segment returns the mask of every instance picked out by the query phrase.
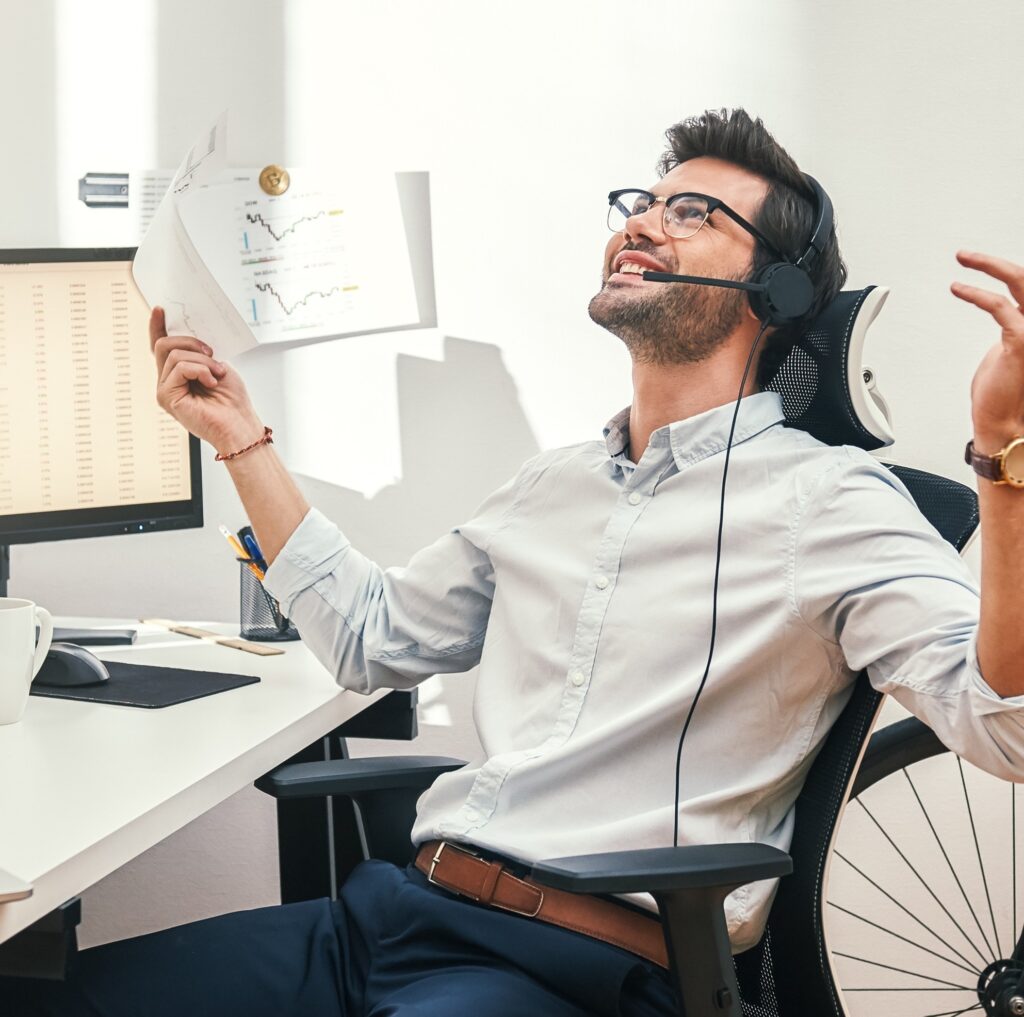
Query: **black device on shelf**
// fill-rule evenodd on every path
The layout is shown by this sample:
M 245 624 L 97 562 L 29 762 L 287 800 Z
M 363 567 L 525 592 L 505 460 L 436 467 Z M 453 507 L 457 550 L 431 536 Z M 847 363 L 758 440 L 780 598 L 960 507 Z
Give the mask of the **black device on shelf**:
M 156 405 L 154 373 L 148 342 L 148 309 L 130 274 L 135 248 L 75 249 L 0 249 L 0 596 L 6 596 L 10 569 L 10 545 L 203 526 L 200 444 Z

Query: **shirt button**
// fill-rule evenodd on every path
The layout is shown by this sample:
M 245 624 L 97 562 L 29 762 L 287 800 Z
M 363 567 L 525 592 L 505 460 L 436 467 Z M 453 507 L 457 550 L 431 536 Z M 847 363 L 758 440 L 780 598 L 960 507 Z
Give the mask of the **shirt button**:
M 609 584 L 609 581 L 607 577 L 601 574 L 595 581 L 595 585 L 599 590 L 603 590 L 607 588 Z
M 479 813 L 473 809 L 469 809 L 464 814 L 465 822 L 472 824 L 476 823 L 480 818 Z
M 629 495 L 628 500 L 629 504 L 635 506 L 641 502 L 642 498 L 639 493 L 634 491 Z
M 576 671 L 571 674 L 570 680 L 573 685 L 578 687 L 585 683 L 585 677 L 582 672 Z

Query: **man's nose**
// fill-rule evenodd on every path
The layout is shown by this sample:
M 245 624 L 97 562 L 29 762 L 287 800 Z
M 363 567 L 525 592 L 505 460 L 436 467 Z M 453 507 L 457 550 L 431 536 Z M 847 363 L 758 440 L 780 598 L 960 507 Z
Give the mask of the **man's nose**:
M 623 231 L 628 239 L 634 242 L 643 237 L 654 243 L 663 243 L 665 238 L 663 225 L 664 219 L 664 211 L 661 201 L 651 203 L 646 211 L 629 216 L 626 220 Z

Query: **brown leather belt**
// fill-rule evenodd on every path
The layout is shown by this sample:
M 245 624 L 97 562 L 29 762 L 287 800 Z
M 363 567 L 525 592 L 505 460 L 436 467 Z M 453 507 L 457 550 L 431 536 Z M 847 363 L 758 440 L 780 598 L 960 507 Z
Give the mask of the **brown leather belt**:
M 489 861 L 473 853 L 469 848 L 447 842 L 432 841 L 421 845 L 414 863 L 431 883 L 477 902 L 576 931 L 626 950 L 667 968 L 667 952 L 660 921 L 599 897 L 554 889 L 514 875 L 499 861 Z

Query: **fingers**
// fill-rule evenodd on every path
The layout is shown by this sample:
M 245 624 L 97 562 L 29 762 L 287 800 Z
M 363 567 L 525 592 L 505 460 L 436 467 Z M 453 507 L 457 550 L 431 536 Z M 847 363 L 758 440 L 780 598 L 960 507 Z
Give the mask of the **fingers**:
M 962 251 L 957 252 L 957 260 L 966 267 L 980 271 L 1006 284 L 1017 305 L 1024 304 L 1024 267 L 1006 259 L 978 252 Z
M 164 310 L 160 307 L 154 307 L 151 313 L 149 324 L 149 330 L 151 350 L 154 350 L 157 340 L 167 335 L 166 327 L 165 314 Z
M 1016 338 L 1024 341 L 1024 316 L 1019 307 L 1003 295 L 994 293 L 981 288 L 955 282 L 951 286 L 952 293 L 959 298 L 989 313 L 1003 329 L 1004 338 Z
M 164 336 L 156 338 L 153 347 L 155 357 L 158 377 L 163 375 L 167 359 L 174 351 L 189 351 L 209 358 L 212 357 L 212 350 L 208 345 L 193 337 L 181 336 Z
M 190 384 L 195 382 L 208 389 L 212 390 L 217 387 L 218 381 L 209 365 L 195 361 L 184 360 L 178 362 L 167 372 L 166 377 L 161 380 L 162 398 L 159 402 L 167 408 L 173 405 L 181 396 L 181 390 L 190 388 Z
M 158 376 L 162 376 L 167 355 L 174 349 L 184 349 L 200 352 L 209 357 L 213 354 L 212 348 L 200 340 L 190 336 L 168 336 L 166 325 L 166 317 L 164 309 L 160 307 L 154 307 L 151 313 L 149 324 L 150 347 L 156 358 Z
M 165 357 L 159 381 L 157 387 L 164 387 L 168 382 L 174 369 L 182 364 L 188 363 L 198 365 L 204 368 L 213 381 L 214 386 L 227 372 L 227 366 L 198 351 L 182 347 L 177 347 L 170 350 Z

